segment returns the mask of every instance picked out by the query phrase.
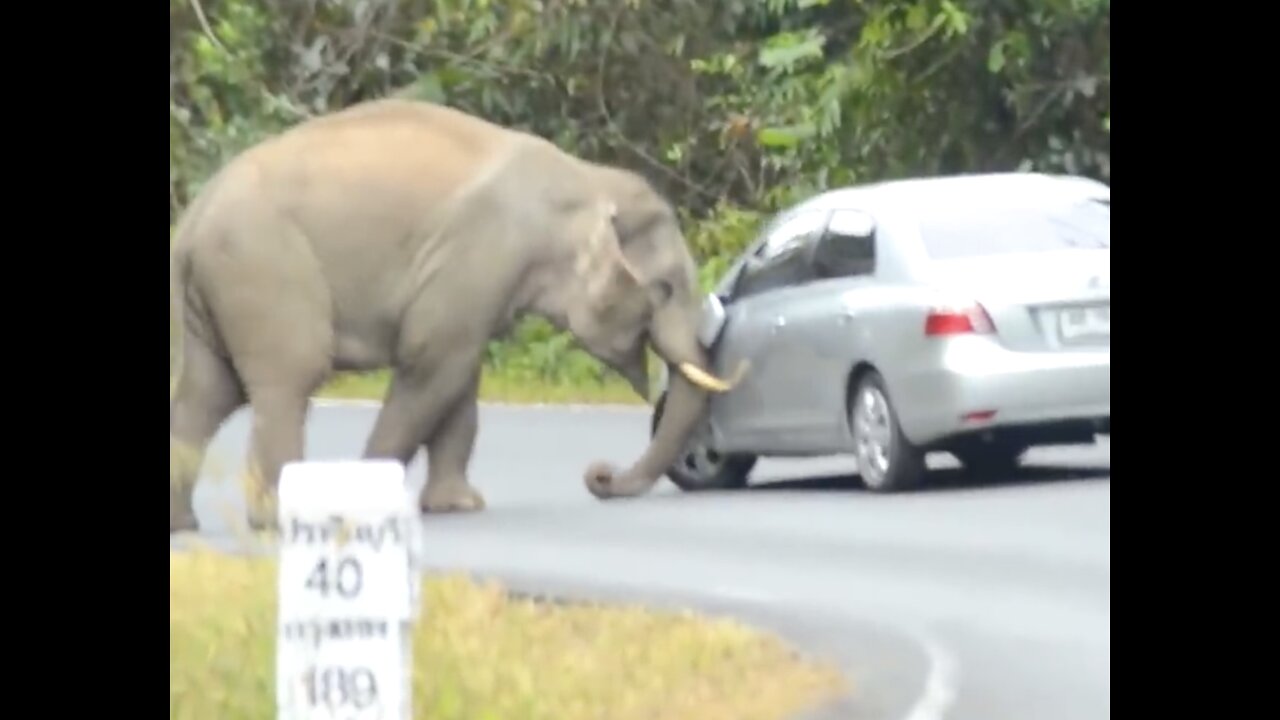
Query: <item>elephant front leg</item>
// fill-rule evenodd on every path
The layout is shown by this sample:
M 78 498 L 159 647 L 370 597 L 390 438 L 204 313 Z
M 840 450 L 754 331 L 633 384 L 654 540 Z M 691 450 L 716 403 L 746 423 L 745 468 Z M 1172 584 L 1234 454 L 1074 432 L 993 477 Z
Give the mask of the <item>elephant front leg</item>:
M 465 473 L 477 432 L 476 397 L 478 390 L 480 352 L 459 353 L 447 360 L 420 369 L 400 371 L 396 373 L 365 449 L 364 457 L 395 459 L 407 465 L 419 448 L 425 445 L 428 453 L 428 481 L 420 498 L 422 510 L 477 510 L 483 508 L 483 500 L 466 482 Z
M 467 392 L 456 404 L 425 444 L 428 458 L 428 471 L 426 483 L 420 497 L 420 509 L 425 513 L 480 511 L 485 508 L 483 496 L 467 481 L 467 470 L 473 453 L 478 426 L 478 403 L 479 373 L 468 385 Z

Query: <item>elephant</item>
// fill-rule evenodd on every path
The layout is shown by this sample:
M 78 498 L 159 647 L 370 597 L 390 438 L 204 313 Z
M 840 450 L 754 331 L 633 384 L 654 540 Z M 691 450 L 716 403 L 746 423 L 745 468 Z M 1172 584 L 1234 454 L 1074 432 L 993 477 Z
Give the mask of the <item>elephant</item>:
M 178 376 L 171 398 L 171 534 L 198 529 L 191 498 L 210 439 L 232 413 L 246 405 L 253 416 L 247 472 L 248 527 L 256 531 L 276 529 L 276 496 L 281 468 L 304 455 L 304 428 L 312 394 L 335 372 L 390 369 L 392 378 L 361 457 L 409 462 L 420 447 L 427 452 L 427 479 L 417 501 L 421 512 L 472 512 L 486 505 L 467 475 L 477 433 L 479 381 L 486 346 L 528 315 L 544 316 L 648 399 L 647 346 L 667 364 L 670 378 L 664 413 L 643 454 L 625 471 L 598 460 L 584 471 L 585 486 L 599 500 L 643 495 L 666 473 L 701 420 L 711 393 L 729 392 L 746 368 L 723 379 L 712 374 L 696 332 L 701 306 L 695 267 L 673 208 L 638 172 L 573 156 L 540 136 L 507 127 L 445 105 L 406 99 L 374 99 L 303 121 L 239 153 L 210 177 L 178 219 L 171 251 L 171 312 L 181 331 Z

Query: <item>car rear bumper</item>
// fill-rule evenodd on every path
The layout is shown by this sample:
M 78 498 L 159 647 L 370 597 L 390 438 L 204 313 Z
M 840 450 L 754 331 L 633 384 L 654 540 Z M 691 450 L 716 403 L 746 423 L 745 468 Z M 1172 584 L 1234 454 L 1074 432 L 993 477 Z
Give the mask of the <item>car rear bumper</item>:
M 1110 350 L 1025 352 L 1011 352 L 987 337 L 970 337 L 950 339 L 929 361 L 898 374 L 890 389 L 904 435 L 914 444 L 929 445 L 957 435 L 981 431 L 1040 426 L 1048 428 L 1063 421 L 1105 422 L 1109 433 L 1110 401 Z

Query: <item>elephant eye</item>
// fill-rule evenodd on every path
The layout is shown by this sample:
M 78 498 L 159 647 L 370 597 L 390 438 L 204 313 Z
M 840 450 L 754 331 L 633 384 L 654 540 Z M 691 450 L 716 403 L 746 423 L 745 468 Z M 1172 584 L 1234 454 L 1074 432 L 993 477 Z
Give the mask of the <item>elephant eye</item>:
M 652 285 L 655 304 L 663 304 L 670 300 L 674 292 L 674 289 L 671 283 L 665 280 L 657 280 Z

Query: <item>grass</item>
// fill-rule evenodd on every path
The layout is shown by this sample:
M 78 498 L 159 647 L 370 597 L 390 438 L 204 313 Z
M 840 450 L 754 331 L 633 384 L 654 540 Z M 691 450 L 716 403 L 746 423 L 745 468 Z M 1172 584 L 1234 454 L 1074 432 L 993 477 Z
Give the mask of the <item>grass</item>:
M 462 576 L 428 576 L 423 583 L 423 613 L 414 634 L 414 718 L 421 720 L 549 720 L 612 719 L 782 720 L 846 690 L 845 682 L 834 669 L 802 659 L 777 638 L 728 620 L 624 607 L 564 606 L 510 598 L 499 585 L 476 583 Z M 170 719 L 179 720 L 274 718 L 274 673 L 276 560 L 170 550 Z
M 552 382 L 500 373 L 486 369 L 482 378 L 480 396 L 483 401 L 529 404 L 542 403 L 615 404 L 630 404 L 637 405 L 645 403 L 625 381 L 612 377 L 602 381 L 591 380 Z M 384 371 L 364 374 L 341 374 L 334 377 L 317 393 L 317 397 L 328 398 L 381 400 L 387 389 L 389 374 Z

